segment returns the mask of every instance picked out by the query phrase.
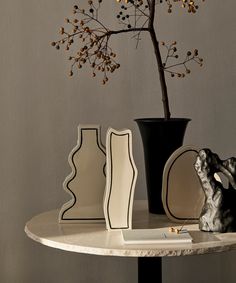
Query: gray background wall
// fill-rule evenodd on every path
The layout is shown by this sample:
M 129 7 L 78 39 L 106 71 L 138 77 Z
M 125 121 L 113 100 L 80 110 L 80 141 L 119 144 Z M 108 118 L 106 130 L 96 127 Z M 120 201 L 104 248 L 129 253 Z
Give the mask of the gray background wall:
M 142 150 L 140 137 L 133 119 L 139 117 L 162 116 L 162 108 L 160 100 L 158 78 L 151 45 L 148 37 L 144 36 L 138 50 L 134 49 L 135 43 L 128 37 L 118 37 L 114 42 L 122 67 L 113 77 L 105 88 L 97 80 L 93 80 L 84 72 L 80 73 L 79 78 L 69 79 L 66 74 L 69 66 L 64 53 L 57 53 L 49 44 L 57 35 L 56 31 L 63 23 L 63 19 L 70 14 L 71 8 L 75 1 L 69 0 L 10 0 L 1 2 L 0 9 L 0 130 L 1 134 L 0 145 L 1 152 L 0 163 L 1 186 L 0 211 L 1 230 L 0 237 L 0 283 L 16 283 L 109 282 L 136 282 L 136 259 L 102 257 L 74 254 L 48 248 L 35 243 L 26 237 L 23 230 L 26 221 L 38 213 L 59 207 L 68 199 L 68 195 L 62 190 L 62 182 L 70 170 L 67 160 L 68 154 L 77 141 L 77 124 L 82 123 L 97 123 L 103 125 L 103 136 L 108 126 L 119 128 L 127 127 L 133 130 L 135 159 L 140 172 L 135 198 L 140 199 L 146 198 Z M 236 65 L 235 61 L 236 33 L 235 12 L 236 4 L 234 0 L 223 1 L 215 0 L 206 2 L 195 16 L 185 15 L 176 9 L 170 17 L 163 8 L 159 13 L 159 39 L 169 41 L 177 40 L 182 49 L 199 48 L 201 54 L 205 59 L 204 69 L 200 70 L 194 66 L 191 76 L 184 80 L 168 79 L 169 90 L 173 116 L 191 117 L 192 121 L 186 134 L 185 144 L 195 144 L 201 146 L 207 146 L 219 153 L 222 158 L 236 155 L 235 138 L 236 140 L 235 113 Z M 234 263 L 236 259 L 236 253 L 232 251 L 224 254 L 193 257 L 164 259 L 164 282 L 235 282 Z M 111 21 L 114 9 L 113 1 L 104 1 L 107 17 Z

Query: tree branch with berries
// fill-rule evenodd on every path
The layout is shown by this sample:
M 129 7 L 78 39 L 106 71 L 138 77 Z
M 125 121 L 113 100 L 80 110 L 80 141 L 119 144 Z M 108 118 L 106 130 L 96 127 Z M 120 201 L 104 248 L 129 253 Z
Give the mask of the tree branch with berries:
M 60 35 L 60 39 L 51 43 L 58 50 L 64 47 L 65 50 L 71 52 L 69 59 L 71 63 L 69 75 L 73 76 L 75 72 L 83 68 L 84 65 L 90 65 L 92 72 L 92 76 L 95 77 L 100 73 L 102 74 L 102 84 L 106 84 L 109 79 L 109 75 L 121 67 L 117 60 L 117 56 L 110 43 L 111 37 L 120 34 L 132 33 L 133 37 L 137 42 L 137 47 L 143 32 L 148 32 L 153 46 L 157 65 L 162 94 L 162 100 L 165 119 L 170 119 L 171 115 L 170 111 L 166 80 L 166 74 L 170 74 L 171 77 L 183 78 L 191 72 L 189 66 L 190 63 L 195 63 L 202 67 L 203 59 L 199 57 L 197 48 L 192 51 L 187 51 L 186 57 L 181 61 L 177 53 L 177 43 L 166 44 L 165 42 L 159 42 L 154 22 L 155 20 L 157 7 L 160 5 L 166 5 L 168 13 L 171 13 L 174 5 L 181 5 L 183 9 L 192 14 L 196 13 L 199 7 L 196 2 L 204 2 L 204 0 L 127 0 L 116 0 L 119 5 L 119 10 L 116 15 L 117 20 L 121 28 L 119 29 L 110 29 L 100 17 L 100 12 L 103 4 L 103 0 L 89 0 L 86 9 L 78 5 L 74 5 L 73 10 L 73 17 L 64 19 L 68 28 L 61 27 L 59 31 Z M 160 45 L 166 49 L 166 56 L 161 57 Z M 78 41 L 80 44 L 78 49 L 77 45 Z

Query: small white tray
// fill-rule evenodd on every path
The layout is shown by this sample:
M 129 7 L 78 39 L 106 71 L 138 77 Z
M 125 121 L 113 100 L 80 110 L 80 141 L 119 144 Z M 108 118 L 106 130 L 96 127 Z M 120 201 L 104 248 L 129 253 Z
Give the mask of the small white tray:
M 188 243 L 192 243 L 192 238 L 188 232 L 187 230 L 183 230 L 178 234 L 174 232 L 169 232 L 169 228 L 165 228 L 161 229 L 140 229 L 126 230 L 122 230 L 122 234 L 123 240 L 125 244 L 169 244 Z

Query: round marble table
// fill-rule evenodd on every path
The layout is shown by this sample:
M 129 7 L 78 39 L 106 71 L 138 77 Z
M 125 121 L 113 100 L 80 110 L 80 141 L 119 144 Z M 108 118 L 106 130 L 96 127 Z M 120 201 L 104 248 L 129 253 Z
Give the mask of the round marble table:
M 25 225 L 25 231 L 28 236 L 35 241 L 47 246 L 72 252 L 110 256 L 131 257 L 137 257 L 138 261 L 139 283 L 147 282 L 147 278 L 155 278 L 155 282 L 162 282 L 161 275 L 161 257 L 168 256 L 183 256 L 228 251 L 236 248 L 236 233 L 230 233 L 220 234 L 203 232 L 199 231 L 197 224 L 193 224 L 185 223 L 184 228 L 187 228 L 193 239 L 193 243 L 181 244 L 146 244 L 124 245 L 122 238 L 121 231 L 106 231 L 105 224 L 58 224 L 58 218 L 59 210 L 54 210 L 37 215 L 33 218 Z M 133 229 L 146 228 L 161 228 L 173 226 L 179 227 L 179 224 L 170 222 L 166 216 L 150 214 L 147 209 L 146 202 L 142 201 L 136 201 L 134 206 L 133 219 Z

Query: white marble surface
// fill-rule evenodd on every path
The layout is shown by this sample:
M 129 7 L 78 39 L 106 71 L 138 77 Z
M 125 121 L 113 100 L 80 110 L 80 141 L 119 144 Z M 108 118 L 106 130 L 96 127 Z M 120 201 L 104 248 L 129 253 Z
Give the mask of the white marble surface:
M 176 256 L 183 256 L 201 254 L 226 251 L 236 249 L 236 233 L 217 234 L 200 232 L 197 224 L 186 224 L 184 227 L 188 229 L 193 239 L 193 243 L 185 244 L 171 244 L 127 245 L 123 244 L 121 231 L 107 231 L 105 227 L 105 223 L 97 224 L 58 224 L 58 216 L 59 210 L 54 210 L 37 215 L 33 218 L 25 225 L 25 231 L 28 236 L 35 241 L 47 246 L 72 252 L 101 255 L 133 257 Z M 176 227 L 176 223 L 170 223 L 167 217 L 163 215 L 154 215 L 148 213 L 145 201 L 136 201 L 134 206 L 133 225 L 133 229 L 144 228 L 162 228 L 172 226 Z

